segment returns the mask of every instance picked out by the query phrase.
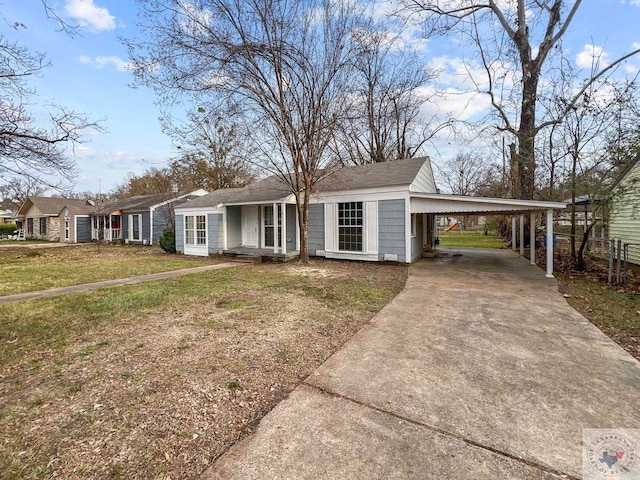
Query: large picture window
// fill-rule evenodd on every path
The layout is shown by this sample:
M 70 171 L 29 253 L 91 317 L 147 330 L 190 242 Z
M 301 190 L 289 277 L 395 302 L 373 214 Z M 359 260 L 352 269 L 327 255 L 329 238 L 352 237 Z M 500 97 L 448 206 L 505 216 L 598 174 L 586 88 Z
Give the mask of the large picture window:
M 190 245 L 206 245 L 206 215 L 189 215 L 185 217 L 185 244 Z
M 346 202 L 342 203 L 338 203 L 338 248 L 342 251 L 354 251 L 359 252 L 363 251 L 363 202 Z

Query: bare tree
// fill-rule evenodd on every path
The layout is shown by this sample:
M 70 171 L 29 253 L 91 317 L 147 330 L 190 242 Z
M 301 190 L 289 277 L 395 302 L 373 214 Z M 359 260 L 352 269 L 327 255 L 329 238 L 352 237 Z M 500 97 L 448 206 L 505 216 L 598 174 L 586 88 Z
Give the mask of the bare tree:
M 67 180 L 73 177 L 76 172 L 74 161 L 65 155 L 64 146 L 81 142 L 83 133 L 90 129 L 99 129 L 97 124 L 89 121 L 85 115 L 70 111 L 59 105 L 49 105 L 50 119 L 50 128 L 39 127 L 28 107 L 35 102 L 36 92 L 28 83 L 29 78 L 41 75 L 44 69 L 49 66 L 44 54 L 31 52 L 28 48 L 13 40 L 6 34 L 0 34 L 0 178 L 15 177 L 27 177 L 34 181 L 38 181 L 49 187 L 59 187 L 60 183 L 55 178 L 59 176 Z M 11 26 L 15 29 L 26 28 L 22 23 L 14 22 Z M 49 15 L 53 15 L 53 11 L 43 2 Z
M 129 41 L 130 53 L 138 80 L 156 89 L 165 100 L 184 93 L 191 93 L 226 99 L 226 104 L 237 105 L 237 120 L 244 123 L 246 139 L 252 143 L 252 157 L 264 167 L 279 176 L 295 197 L 300 228 L 300 260 L 308 261 L 308 220 L 310 196 L 316 183 L 334 162 L 328 148 L 338 124 L 346 117 L 351 106 L 350 83 L 352 45 L 351 34 L 358 20 L 353 3 L 346 0 L 284 0 L 276 2 L 265 0 L 202 0 L 188 3 L 157 0 L 145 3 L 144 30 L 149 36 L 146 42 Z
M 428 141 L 443 129 L 451 125 L 451 121 L 424 117 L 423 107 L 431 98 L 425 93 L 428 82 L 434 78 L 435 73 L 424 67 L 422 60 L 402 42 L 399 35 L 393 35 L 383 26 L 371 22 L 353 33 L 357 51 L 353 59 L 357 98 L 352 116 L 340 125 L 341 141 L 340 158 L 354 164 L 373 163 L 414 157 Z
M 36 181 L 32 177 L 26 176 L 10 179 L 4 184 L 0 186 L 0 196 L 3 200 L 11 202 L 18 205 L 22 204 L 27 197 L 32 196 L 38 196 L 43 194 L 47 189 L 40 181 Z
M 512 182 L 514 188 L 513 195 L 520 198 L 533 198 L 535 187 L 535 137 L 543 128 L 560 122 L 587 89 L 592 82 L 609 72 L 623 61 L 640 51 L 637 49 L 598 71 L 584 83 L 582 89 L 568 102 L 558 118 L 540 120 L 536 109 L 543 87 L 541 81 L 553 52 L 560 47 L 563 38 L 582 2 L 578 0 L 570 2 L 563 0 L 516 0 L 505 2 L 494 0 L 452 0 L 445 2 L 434 0 L 403 0 L 409 11 L 426 13 L 428 26 L 435 32 L 449 32 L 453 29 L 457 29 L 467 36 L 475 47 L 481 64 L 486 76 L 486 81 L 477 84 L 479 91 L 488 95 L 498 119 L 497 129 L 515 136 L 511 174 L 516 181 Z M 511 101 L 515 104 L 512 110 Z

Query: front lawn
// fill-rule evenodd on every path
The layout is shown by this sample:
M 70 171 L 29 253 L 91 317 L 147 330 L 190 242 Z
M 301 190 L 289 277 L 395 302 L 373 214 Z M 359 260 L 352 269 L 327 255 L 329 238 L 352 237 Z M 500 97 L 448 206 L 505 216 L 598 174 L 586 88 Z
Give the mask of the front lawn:
M 152 247 L 109 245 L 94 245 L 58 248 L 12 248 L 0 249 L 0 296 L 114 279 L 199 266 L 219 262 L 216 258 L 192 257 L 167 254 L 157 247 Z
M 404 286 L 407 267 L 351 262 L 317 261 L 309 265 L 271 264 L 247 265 L 154 282 L 98 290 L 0 306 L 0 439 L 0 479 L 42 478 L 84 479 L 89 478 L 194 478 L 232 444 L 255 428 L 256 422 L 357 331 Z
M 505 248 L 506 242 L 502 239 L 496 237 L 492 234 L 484 235 L 482 231 L 458 231 L 446 232 L 442 230 L 439 232 L 440 246 L 447 247 L 460 247 L 483 248 Z

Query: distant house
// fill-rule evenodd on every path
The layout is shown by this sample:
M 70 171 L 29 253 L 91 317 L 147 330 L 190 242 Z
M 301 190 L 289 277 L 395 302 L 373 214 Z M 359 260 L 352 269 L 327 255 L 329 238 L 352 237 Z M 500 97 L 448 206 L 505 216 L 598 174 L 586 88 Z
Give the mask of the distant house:
M 609 235 L 611 239 L 619 240 L 630 245 L 628 249 L 630 262 L 640 265 L 640 155 L 620 175 L 610 190 L 609 221 Z
M 201 189 L 192 192 L 166 193 L 129 197 L 125 199 L 108 202 L 97 206 L 91 215 L 91 239 L 96 241 L 100 240 L 111 241 L 122 240 L 128 243 L 135 243 L 147 245 L 153 245 L 157 243 L 162 232 L 167 226 L 168 222 L 166 217 L 173 214 L 170 207 L 207 194 L 207 191 Z
M 20 207 L 16 216 L 17 222 L 20 223 L 26 238 L 35 238 L 51 240 L 53 241 L 64 240 L 65 236 L 61 228 L 67 224 L 61 225 L 61 215 L 66 207 L 68 213 L 90 207 L 86 200 L 51 197 L 31 196 L 26 199 Z M 68 219 L 72 219 L 69 215 Z
M 438 194 L 430 162 L 427 157 L 341 168 L 329 174 L 315 185 L 310 201 L 308 225 L 308 247 L 310 256 L 340 259 L 412 263 L 434 247 L 435 215 L 452 216 L 462 214 L 520 213 L 546 210 L 550 219 L 552 209 L 564 208 L 563 204 L 538 201 L 480 198 Z M 221 189 L 175 208 L 176 222 L 176 249 L 186 255 L 235 254 L 267 256 L 284 258 L 299 255 L 300 233 L 294 196 L 289 188 L 279 177 L 272 176 L 241 188 Z
M 87 201 L 81 205 L 72 204 L 64 206 L 60 213 L 60 241 L 68 243 L 86 243 L 91 242 L 91 213 L 95 210 L 94 201 Z

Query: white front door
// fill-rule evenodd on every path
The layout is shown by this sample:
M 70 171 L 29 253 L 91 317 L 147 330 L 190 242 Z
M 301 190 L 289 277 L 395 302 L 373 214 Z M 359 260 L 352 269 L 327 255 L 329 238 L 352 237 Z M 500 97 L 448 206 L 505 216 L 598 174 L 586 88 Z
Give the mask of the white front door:
M 241 213 L 242 235 L 242 245 L 248 247 L 258 247 L 258 206 L 241 206 Z

